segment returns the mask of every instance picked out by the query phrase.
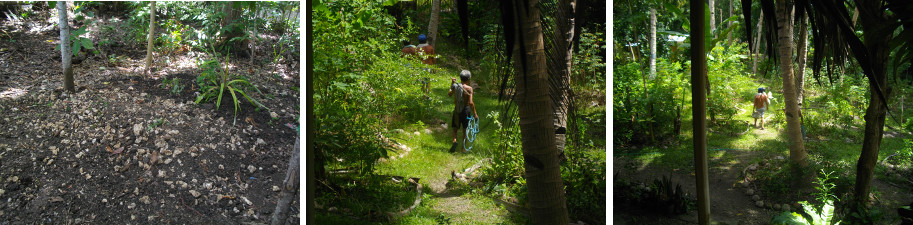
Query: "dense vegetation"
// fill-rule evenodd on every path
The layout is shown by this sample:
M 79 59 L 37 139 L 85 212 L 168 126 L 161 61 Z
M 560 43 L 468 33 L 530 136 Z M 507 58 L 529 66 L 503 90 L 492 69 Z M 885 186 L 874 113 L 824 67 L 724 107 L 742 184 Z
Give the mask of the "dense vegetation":
M 433 66 L 421 64 L 413 58 L 401 56 L 402 40 L 411 40 L 414 45 L 419 34 L 425 34 L 433 2 L 377 1 L 317 1 L 313 7 L 314 61 L 315 149 L 316 153 L 318 221 L 331 222 L 363 221 L 405 223 L 460 223 L 494 221 L 447 210 L 449 198 L 440 198 L 454 192 L 460 199 L 469 199 L 469 212 L 506 210 L 493 205 L 499 200 L 524 207 L 527 196 L 516 104 L 512 100 L 514 83 L 509 62 L 497 2 L 467 1 L 468 22 L 461 22 L 457 1 L 443 1 L 439 25 L 439 40 L 434 41 L 438 64 Z M 579 25 L 583 31 L 575 44 L 571 79 L 574 92 L 573 116 L 569 117 L 570 140 L 567 149 L 567 161 L 561 169 L 566 188 L 568 209 L 572 220 L 598 224 L 605 223 L 605 95 L 605 28 L 592 9 L 595 0 L 578 11 L 590 21 Z M 447 96 L 447 84 L 463 69 L 471 70 L 475 102 L 480 118 L 480 131 L 471 151 L 467 153 L 446 153 L 451 141 L 450 115 L 453 99 Z M 413 190 L 392 188 L 403 185 L 382 177 L 417 177 L 424 190 L 421 205 L 410 213 L 393 217 L 374 215 L 378 212 L 396 212 L 411 205 L 414 194 L 404 194 Z M 481 165 L 466 184 L 451 176 L 451 169 L 457 173 L 475 164 Z M 507 208 L 505 223 L 525 223 L 523 212 Z M 543 1 L 543 21 L 555 20 L 554 1 Z M 428 76 L 432 84 L 431 93 L 422 92 L 419 77 Z M 396 196 L 388 201 L 371 197 L 383 195 Z M 434 74 L 424 73 L 425 68 L 434 69 Z M 438 188 L 439 183 L 446 183 L 446 188 Z M 462 25 L 466 26 L 465 40 Z
M 753 182 L 744 186 L 759 191 L 764 209 L 781 210 L 780 205 L 770 203 L 792 202 L 800 220 L 818 211 L 849 223 L 895 223 L 903 218 L 893 211 L 910 201 L 909 196 L 888 195 L 884 192 L 909 189 L 913 183 L 907 178 L 911 173 L 911 138 L 913 115 L 910 111 L 913 79 L 910 63 L 899 59 L 887 63 L 886 83 L 880 83 L 888 89 L 884 134 L 877 155 L 874 183 L 889 185 L 890 190 L 876 189 L 869 200 L 871 208 L 853 205 L 857 184 L 857 162 L 861 166 L 859 146 L 869 140 L 863 131 L 875 118 L 865 118 L 871 99 L 879 95 L 872 87 L 864 64 L 847 57 L 830 56 L 833 47 L 813 43 L 834 34 L 815 26 L 800 26 L 800 18 L 789 19 L 795 28 L 792 45 L 800 48 L 807 45 L 808 55 L 793 53 L 791 61 L 799 90 L 801 142 L 809 155 L 801 176 L 791 172 L 792 165 L 782 160 L 793 154 L 787 129 L 787 100 L 781 60 L 770 55 L 777 54 L 778 43 L 767 40 L 779 38 L 772 31 L 777 24 L 767 7 L 758 2 L 743 6 L 737 1 L 718 1 L 709 1 L 707 15 L 707 62 L 708 86 L 691 82 L 690 42 L 689 32 L 688 1 L 624 1 L 615 3 L 613 90 L 614 155 L 616 159 L 637 159 L 635 164 L 665 172 L 694 171 L 692 137 L 692 84 L 707 90 L 708 143 L 712 169 L 735 167 L 739 169 L 759 168 L 721 179 L 734 183 Z M 753 98 L 761 86 L 771 93 L 771 104 L 767 111 L 766 131 L 752 125 Z M 632 177 L 623 173 L 615 179 L 615 198 L 628 199 L 642 194 L 643 189 L 632 188 L 631 179 L 647 182 L 661 177 Z M 655 74 L 651 74 L 651 33 L 655 26 Z M 818 18 L 826 10 L 812 3 L 807 16 Z M 897 44 L 888 53 L 893 57 L 905 57 L 904 48 Z M 801 210 L 797 201 L 805 201 L 816 210 Z M 790 212 L 773 219 L 776 223 L 785 223 Z M 864 37 L 863 25 L 855 25 L 857 36 Z M 818 189 L 795 187 L 797 182 L 810 184 Z M 811 59 L 825 54 L 822 67 Z M 656 10 L 656 21 L 651 26 L 650 9 Z M 851 17 L 855 7 L 867 6 L 847 3 Z M 616 173 L 634 165 L 616 165 Z M 819 178 L 819 182 L 809 182 L 808 175 Z M 901 25 L 893 33 L 907 33 Z M 686 176 L 682 179 L 692 183 L 694 177 Z M 772 217 L 751 219 L 766 222 Z M 710 198 L 713 206 L 722 200 Z M 811 194 L 830 197 L 809 198 Z M 830 207 L 827 214 L 821 210 Z

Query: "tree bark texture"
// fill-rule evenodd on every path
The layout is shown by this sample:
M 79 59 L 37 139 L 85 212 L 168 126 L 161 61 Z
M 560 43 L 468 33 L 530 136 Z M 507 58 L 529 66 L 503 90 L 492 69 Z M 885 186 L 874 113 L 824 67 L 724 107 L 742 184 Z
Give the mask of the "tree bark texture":
M 522 150 L 524 157 L 524 165 L 528 187 L 528 200 L 530 207 L 530 221 L 534 224 L 569 224 L 564 188 L 555 141 L 553 118 L 547 71 L 542 28 L 540 22 L 541 17 L 537 0 L 524 1 L 511 5 L 518 29 L 514 38 L 515 43 L 514 56 L 516 69 L 515 80 L 517 93 L 518 111 L 520 122 Z
M 696 2 L 692 1 L 689 9 L 693 12 L 690 16 L 692 26 L 690 31 L 692 48 L 700 51 L 691 51 L 692 66 L 691 73 L 692 105 L 693 121 L 693 136 L 694 158 L 697 200 L 698 220 L 699 224 L 706 225 L 710 223 L 710 204 L 709 179 L 707 153 L 707 115 L 706 111 L 707 107 L 707 93 L 704 85 L 707 81 L 706 52 L 705 31 L 710 28 L 704 27 L 705 19 L 705 11 L 703 5 Z
M 797 96 L 792 66 L 793 40 L 793 28 L 791 23 L 790 10 L 792 6 L 787 4 L 786 0 L 778 0 L 776 5 L 777 9 L 778 35 L 778 45 L 780 57 L 780 70 L 782 74 L 787 126 L 787 133 L 789 138 L 790 154 L 790 159 L 797 172 L 807 165 L 806 156 L 807 156 L 802 138 L 798 108 Z M 799 180 L 804 182 L 804 179 Z
M 282 187 L 274 214 L 271 218 L 271 224 L 276 225 L 285 224 L 288 217 L 290 207 L 296 196 L 298 196 L 299 188 L 299 174 L 300 138 L 296 138 L 295 144 L 292 150 L 292 153 L 289 160 L 289 164 L 285 178 L 283 181 Z
M 656 9 L 650 9 L 650 55 L 650 59 L 649 63 L 650 69 L 650 80 L 654 79 L 656 75 L 656 25 L 657 21 L 656 14 Z
M 75 88 L 72 64 L 72 53 L 71 44 L 68 20 L 67 5 L 66 1 L 57 1 L 57 7 L 59 19 L 58 24 L 60 32 L 61 53 L 62 67 L 64 75 L 64 90 L 74 94 Z
M 709 4 L 710 19 L 710 23 L 709 21 L 710 27 L 707 29 L 710 29 L 711 33 L 711 37 L 713 37 L 713 33 L 716 29 L 715 30 L 716 25 L 715 20 L 716 20 L 715 16 L 716 16 L 714 4 L 714 0 L 709 0 L 708 6 Z
M 154 0 L 150 4 L 150 22 L 147 40 L 147 48 L 146 61 L 145 59 L 146 65 L 146 71 L 151 74 L 152 73 L 153 57 L 153 47 L 154 33 L 155 19 L 156 5 Z
M 764 18 L 763 10 L 760 14 L 758 23 L 757 28 L 758 33 L 757 34 L 756 40 L 753 46 L 754 47 L 753 52 L 752 73 L 757 76 L 757 66 L 760 56 L 760 46 L 762 34 L 763 16 Z
M 807 57 L 807 49 L 808 31 L 807 27 L 808 21 L 808 17 L 807 15 L 800 18 L 799 29 L 799 38 L 797 41 L 797 70 L 796 77 L 797 83 L 796 83 L 798 95 L 798 102 L 800 106 L 803 106 L 804 98 L 804 82 L 806 73 L 805 72 Z
M 439 20 L 439 16 L 441 4 L 441 0 L 432 0 L 432 9 L 429 21 L 428 29 L 428 33 L 427 37 L 429 38 L 428 44 L 434 46 L 437 39 L 438 31 Z
M 576 0 L 559 0 L 555 17 L 557 17 L 553 31 L 551 34 L 553 42 L 551 46 L 553 49 L 546 52 L 551 54 L 549 66 L 554 68 L 548 69 L 549 75 L 550 89 L 554 107 L 554 115 L 555 141 L 559 156 L 561 160 L 566 160 L 565 147 L 567 140 L 567 119 L 569 111 L 571 88 L 570 90 L 572 59 L 573 55 L 574 19 Z
M 854 200 L 858 204 L 867 204 L 869 194 L 871 190 L 871 182 L 874 177 L 874 171 L 883 135 L 887 109 L 887 103 L 877 96 L 878 86 L 885 88 L 887 84 L 886 71 L 890 52 L 889 44 L 892 40 L 893 31 L 891 23 L 884 14 L 885 12 L 878 3 L 873 1 L 862 4 L 857 3 L 859 18 L 865 37 L 863 41 L 869 58 L 868 62 L 872 65 L 872 73 L 868 80 L 870 85 L 869 104 L 864 117 L 866 122 L 862 150 L 857 165 Z M 889 92 L 885 92 L 885 99 L 888 99 Z

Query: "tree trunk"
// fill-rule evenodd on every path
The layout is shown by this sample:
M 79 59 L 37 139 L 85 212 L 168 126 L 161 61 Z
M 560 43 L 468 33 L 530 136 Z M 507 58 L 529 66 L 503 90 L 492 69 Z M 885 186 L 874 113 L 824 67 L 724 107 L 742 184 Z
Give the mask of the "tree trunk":
M 763 16 L 764 16 L 763 11 L 760 14 L 757 29 L 758 32 L 756 40 L 753 47 L 754 47 L 753 52 L 752 73 L 757 76 L 757 66 L 760 56 L 760 46 L 762 34 Z
M 249 53 L 245 44 L 240 42 L 231 42 L 232 39 L 245 35 L 243 30 L 237 27 L 240 26 L 234 21 L 240 18 L 240 9 L 233 6 L 236 2 L 221 2 L 223 5 L 222 11 L 224 15 L 219 24 L 224 28 L 229 28 L 221 34 L 221 47 L 228 47 L 231 53 L 238 53 L 242 55 Z
M 715 28 L 716 25 L 715 21 L 716 19 L 715 18 L 716 12 L 715 14 L 714 0 L 709 0 L 709 5 L 710 19 L 710 23 L 709 21 L 710 27 L 707 29 L 710 29 L 711 34 L 711 38 L 713 37 L 713 33 L 716 29 Z
M 858 11 L 864 15 L 859 17 L 865 37 L 863 41 L 873 69 L 869 82 L 870 86 L 870 101 L 864 117 L 866 122 L 862 151 L 858 160 L 855 187 L 854 202 L 859 205 L 867 205 L 878 154 L 883 135 L 887 109 L 886 103 L 877 95 L 878 87 L 885 88 L 887 84 L 886 71 L 890 52 L 889 44 L 892 40 L 893 30 L 891 24 L 885 15 L 879 4 L 866 2 L 868 4 L 860 5 Z M 885 99 L 888 99 L 890 92 L 885 91 Z
M 656 9 L 650 9 L 650 43 L 649 41 L 650 47 L 650 59 L 649 63 L 650 69 L 650 80 L 654 79 L 656 74 L 656 25 L 657 21 L 656 14 Z
M 289 164 L 285 178 L 283 181 L 282 187 L 274 214 L 271 219 L 271 224 L 276 225 L 285 224 L 288 217 L 289 209 L 296 196 L 298 195 L 299 187 L 299 174 L 300 138 L 296 138 L 295 144 L 289 160 Z
M 515 69 L 516 97 L 520 122 L 522 150 L 524 157 L 524 165 L 528 188 L 528 200 L 530 207 L 530 221 L 534 224 L 569 224 L 564 188 L 555 141 L 552 108 L 549 93 L 548 75 L 546 67 L 546 61 L 538 0 L 532 0 L 524 4 L 512 4 L 518 31 L 513 43 L 518 43 L 514 49 Z
M 732 0 L 729 1 L 728 15 L 727 19 L 733 15 L 733 7 L 734 1 Z M 731 46 L 732 44 L 732 33 L 734 32 L 729 32 L 729 33 L 727 36 L 727 46 Z M 729 21 L 727 27 L 728 25 L 727 29 L 733 25 L 733 21 Z
M 694 157 L 695 174 L 696 184 L 698 219 L 699 224 L 706 225 L 710 223 L 710 204 L 709 181 L 707 150 L 707 124 L 706 119 L 707 97 L 704 85 L 707 81 L 706 52 L 706 42 L 704 34 L 707 29 L 705 25 L 704 5 L 692 3 L 689 8 L 692 12 L 690 18 L 692 25 L 690 33 L 692 50 L 691 55 L 692 62 L 691 77 L 693 125 L 693 135 Z
M 558 54 L 555 58 L 558 69 L 554 77 L 550 75 L 550 82 L 556 83 L 555 90 L 551 90 L 555 105 L 554 114 L 555 138 L 556 146 L 560 160 L 566 161 L 565 146 L 567 139 L 567 118 L 569 110 L 571 89 L 570 88 L 570 83 L 573 54 L 573 44 L 575 21 L 574 15 L 576 11 L 576 0 L 559 0 L 556 25 L 556 30 L 553 34 L 557 49 L 555 52 Z M 552 82 L 551 79 L 557 79 Z
M 146 71 L 151 75 L 152 71 L 153 57 L 153 45 L 154 33 L 155 19 L 156 5 L 154 0 L 150 4 L 150 22 L 148 35 L 147 39 L 147 43 L 146 66 Z
M 432 0 L 432 6 L 429 24 L 428 27 L 428 35 L 427 37 L 431 40 L 428 40 L 428 44 L 434 46 L 437 39 L 438 32 L 439 18 L 441 0 Z
M 805 186 L 805 179 L 802 179 L 801 174 L 807 165 L 806 154 L 802 138 L 798 108 L 797 96 L 792 65 L 792 55 L 793 51 L 792 40 L 793 28 L 791 23 L 790 10 L 792 6 L 787 4 L 785 0 L 778 0 L 776 5 L 777 9 L 778 34 L 778 42 L 780 65 L 780 71 L 782 72 L 783 88 L 786 109 L 787 133 L 789 138 L 790 154 L 790 158 L 793 169 L 793 174 L 799 188 Z
M 67 5 L 66 1 L 57 1 L 57 8 L 59 16 L 59 22 L 58 24 L 60 32 L 61 53 L 62 67 L 64 75 L 64 90 L 75 94 L 75 88 L 72 64 L 72 52 L 69 34 L 70 36 L 67 13 Z
M 804 106 L 804 83 L 807 54 L 807 46 L 808 34 L 807 29 L 808 17 L 807 15 L 800 18 L 799 29 L 799 38 L 797 41 L 797 73 L 796 77 L 798 82 L 796 83 L 798 94 L 798 103 L 800 106 Z

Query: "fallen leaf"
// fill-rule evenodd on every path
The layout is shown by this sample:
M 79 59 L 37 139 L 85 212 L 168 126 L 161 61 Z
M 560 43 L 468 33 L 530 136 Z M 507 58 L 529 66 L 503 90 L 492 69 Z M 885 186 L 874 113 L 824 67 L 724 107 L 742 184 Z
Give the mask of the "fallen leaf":
M 125 147 L 121 147 L 116 150 L 111 153 L 113 154 L 119 154 L 123 152 L 124 148 Z
M 255 126 L 257 125 L 254 121 L 252 117 L 248 116 L 247 118 L 246 116 L 245 122 L 249 123 L 250 124 Z
M 150 163 L 150 164 L 155 165 L 159 160 L 158 152 L 157 151 L 153 151 L 151 156 Z
M 110 153 L 113 152 L 113 151 L 110 145 L 106 145 L 106 151 Z

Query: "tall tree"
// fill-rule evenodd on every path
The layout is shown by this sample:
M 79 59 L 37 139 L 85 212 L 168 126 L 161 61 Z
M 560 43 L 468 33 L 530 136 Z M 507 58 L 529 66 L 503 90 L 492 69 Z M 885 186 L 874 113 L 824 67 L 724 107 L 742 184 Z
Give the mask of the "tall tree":
M 799 37 L 797 41 L 797 55 L 796 84 L 798 94 L 797 98 L 799 106 L 804 106 L 803 102 L 804 100 L 804 89 L 805 73 L 807 54 L 807 48 L 808 30 L 807 32 L 808 16 L 801 16 L 799 24 Z M 800 110 L 800 117 L 801 115 L 801 108 Z
M 513 0 L 509 2 L 501 2 L 501 9 L 507 46 L 511 50 L 514 61 L 516 90 L 515 100 L 518 104 L 518 115 L 520 120 L 521 140 L 530 209 L 530 221 L 534 224 L 569 224 L 563 183 L 555 141 L 553 118 L 549 87 L 541 19 L 538 0 Z
M 656 10 L 652 8 L 650 10 L 650 39 L 649 43 L 650 47 L 650 59 L 649 63 L 650 69 L 650 78 L 654 80 L 656 73 L 656 25 L 657 21 L 656 14 Z
M 709 0 L 709 5 L 708 3 L 710 15 L 710 27 L 707 29 L 710 29 L 711 35 L 716 29 L 715 17 L 716 15 L 715 11 L 714 0 Z
M 777 0 L 776 9 L 778 44 L 780 67 L 782 73 L 784 98 L 785 102 L 787 130 L 790 152 L 790 159 L 793 169 L 793 175 L 800 175 L 808 164 L 806 160 L 807 154 L 805 150 L 801 132 L 801 126 L 798 111 L 797 90 L 795 86 L 794 72 L 792 63 L 793 43 L 793 27 L 791 13 L 793 6 L 785 0 Z M 800 176 L 795 176 L 796 180 L 801 187 L 805 185 L 804 179 L 798 179 Z
M 146 71 L 150 74 L 152 73 L 153 55 L 153 46 L 154 32 L 155 18 L 156 6 L 155 1 L 150 1 L 150 22 L 148 35 L 147 40 L 147 48 L 146 61 L 145 59 L 146 65 Z
M 72 64 L 72 58 L 71 45 L 69 36 L 70 34 L 69 29 L 67 7 L 66 1 L 58 1 L 56 5 L 57 7 L 59 20 L 58 25 L 60 32 L 61 53 L 62 67 L 64 75 L 64 89 L 71 93 L 75 93 L 75 88 Z
M 554 26 L 551 30 L 550 37 L 551 42 L 546 42 L 546 52 L 550 56 L 546 59 L 549 61 L 548 68 L 550 88 L 550 95 L 552 99 L 554 108 L 554 113 L 555 141 L 559 156 L 562 161 L 566 160 L 565 151 L 565 146 L 567 139 L 567 119 L 569 111 L 570 101 L 570 78 L 573 54 L 573 46 L 576 6 L 576 0 L 558 0 L 556 10 L 554 10 L 555 20 Z M 551 24 L 543 24 L 543 26 L 547 26 Z
M 756 40 L 752 46 L 753 50 L 752 59 L 752 73 L 757 76 L 757 65 L 759 60 L 760 52 L 760 44 L 762 35 L 762 28 L 764 17 L 764 12 L 762 11 L 759 16 L 757 28 L 758 32 Z
M 702 225 L 707 225 L 710 221 L 710 204 L 708 163 L 707 154 L 707 115 L 706 110 L 707 104 L 707 92 L 705 92 L 709 86 L 706 66 L 707 48 L 705 34 L 707 30 L 703 1 L 690 0 L 690 14 L 691 28 L 690 32 L 692 49 L 691 54 L 692 65 L 691 76 L 693 127 L 693 137 L 695 176 L 697 189 L 698 213 L 698 222 Z
M 434 46 L 437 39 L 438 31 L 439 20 L 439 16 L 441 4 L 441 0 L 433 0 L 432 5 L 428 28 L 428 38 L 430 39 L 427 44 Z

